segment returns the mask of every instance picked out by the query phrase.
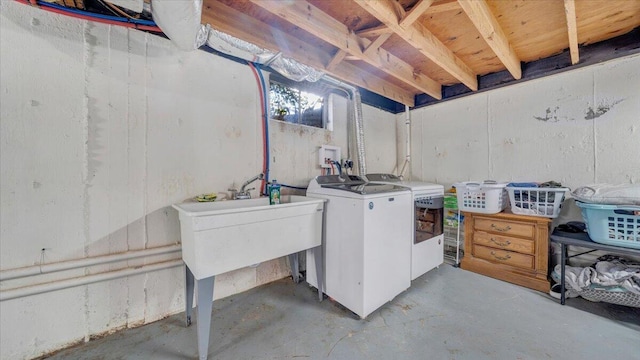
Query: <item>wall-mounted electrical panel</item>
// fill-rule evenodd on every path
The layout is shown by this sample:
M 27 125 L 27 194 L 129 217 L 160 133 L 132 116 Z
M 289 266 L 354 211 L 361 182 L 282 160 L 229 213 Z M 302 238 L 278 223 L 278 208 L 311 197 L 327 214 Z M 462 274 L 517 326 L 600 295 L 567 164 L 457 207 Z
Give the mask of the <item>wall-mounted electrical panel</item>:
M 331 168 L 330 162 L 333 161 L 340 163 L 341 159 L 341 152 L 340 147 L 333 146 L 329 145 L 322 145 L 319 150 L 319 164 L 321 168 Z

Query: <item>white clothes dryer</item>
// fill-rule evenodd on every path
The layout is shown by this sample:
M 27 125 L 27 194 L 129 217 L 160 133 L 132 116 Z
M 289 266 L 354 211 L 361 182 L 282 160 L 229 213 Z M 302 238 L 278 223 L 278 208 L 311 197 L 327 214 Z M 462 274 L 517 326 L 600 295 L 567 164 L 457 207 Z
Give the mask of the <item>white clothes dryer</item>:
M 444 189 L 442 185 L 426 182 L 404 181 L 394 174 L 366 174 L 367 181 L 379 183 L 392 184 L 406 188 L 411 191 L 413 201 L 410 205 L 412 222 L 411 230 L 413 234 L 412 239 L 411 264 L 411 281 L 415 279 L 443 263 L 444 259 L 444 237 L 443 233 L 444 199 Z

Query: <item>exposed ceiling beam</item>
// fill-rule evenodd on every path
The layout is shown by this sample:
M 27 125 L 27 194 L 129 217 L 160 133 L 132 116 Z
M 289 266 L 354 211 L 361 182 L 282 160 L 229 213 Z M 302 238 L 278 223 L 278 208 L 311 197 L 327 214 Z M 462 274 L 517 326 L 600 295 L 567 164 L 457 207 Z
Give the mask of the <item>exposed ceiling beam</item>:
M 435 0 L 424 0 L 420 5 L 425 7 L 428 2 L 431 2 L 431 6 L 427 7 L 426 10 L 417 7 L 418 5 L 414 5 L 404 18 L 400 25 L 405 27 L 408 26 L 420 17 L 420 15 L 433 14 L 454 10 L 462 10 L 456 0 L 446 0 L 446 2 L 434 3 Z M 390 28 L 383 24 L 374 27 L 357 31 L 356 34 L 362 37 L 372 38 L 388 33 L 394 33 Z M 417 16 L 415 20 L 408 17 L 411 16 Z
M 344 60 L 347 54 L 347 52 L 343 50 L 339 49 L 337 52 L 328 64 L 327 63 L 326 69 L 330 71 L 335 69 L 338 64 Z
M 381 48 L 365 54 L 360 46 L 364 43 L 364 39 L 352 32 L 342 23 L 306 1 L 297 0 L 292 2 L 272 0 L 250 0 L 254 4 L 304 30 L 330 44 L 337 47 L 360 59 L 416 89 L 436 98 L 441 98 L 441 85 L 436 81 L 417 71 L 409 64 Z
M 371 38 L 380 36 L 380 35 L 389 33 L 393 35 L 393 31 L 383 24 L 383 25 L 361 30 L 356 32 L 357 35 L 361 37 Z
M 522 71 L 520 61 L 502 28 L 488 6 L 485 0 L 458 0 L 458 2 L 471 21 L 493 51 L 516 80 L 522 78 Z
M 421 24 L 415 23 L 407 27 L 400 26 L 399 19 L 396 13 L 393 0 L 355 0 L 360 6 L 392 30 L 421 53 L 460 81 L 472 90 L 476 91 L 478 87 L 476 75 L 471 69 L 438 39 Z
M 366 48 L 364 53 L 366 57 L 372 54 L 384 44 L 389 38 L 392 34 L 390 33 L 386 33 L 388 34 L 382 34 L 372 41 Z
M 571 61 L 573 65 L 577 64 L 579 60 L 578 39 L 577 34 L 576 13 L 574 0 L 564 0 L 564 6 L 566 15 L 569 44 L 570 51 Z
M 411 25 L 416 21 L 417 21 L 420 16 L 424 14 L 427 9 L 432 5 L 435 0 L 421 0 L 411 8 L 411 9 L 400 22 L 400 27 L 407 27 Z
M 429 13 L 429 15 L 443 12 L 456 10 L 460 10 L 460 7 L 456 0 L 448 0 L 444 1 L 438 2 L 429 7 L 424 13 L 425 15 Z
M 346 62 L 338 63 L 333 70 L 326 69 L 325 65 L 330 63 L 332 55 L 320 51 L 315 47 L 287 33 L 271 27 L 264 23 L 252 17 L 217 1 L 204 4 L 202 15 L 202 22 L 210 24 L 213 28 L 266 49 L 276 52 L 280 51 L 285 56 L 317 69 L 324 70 L 330 75 L 340 80 L 368 90 L 380 95 L 409 106 L 414 106 L 414 94 L 396 85 L 369 73 L 354 65 Z

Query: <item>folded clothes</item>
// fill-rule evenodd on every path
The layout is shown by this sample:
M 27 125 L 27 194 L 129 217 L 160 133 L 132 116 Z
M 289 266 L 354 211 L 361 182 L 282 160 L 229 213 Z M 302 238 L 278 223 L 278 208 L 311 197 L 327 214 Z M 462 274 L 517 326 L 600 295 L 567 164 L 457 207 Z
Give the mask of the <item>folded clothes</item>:
M 562 184 L 558 182 L 554 181 L 549 181 L 541 183 L 531 182 L 512 182 L 506 185 L 509 187 L 536 188 L 538 187 L 549 188 L 558 188 L 562 187 Z
M 529 187 L 533 188 L 538 187 L 538 183 L 532 182 L 527 182 L 515 183 L 516 182 L 507 184 L 508 187 L 521 187 L 525 188 Z
M 550 188 L 561 188 L 562 186 L 562 184 L 558 182 L 552 181 L 549 181 L 539 184 L 539 187 Z

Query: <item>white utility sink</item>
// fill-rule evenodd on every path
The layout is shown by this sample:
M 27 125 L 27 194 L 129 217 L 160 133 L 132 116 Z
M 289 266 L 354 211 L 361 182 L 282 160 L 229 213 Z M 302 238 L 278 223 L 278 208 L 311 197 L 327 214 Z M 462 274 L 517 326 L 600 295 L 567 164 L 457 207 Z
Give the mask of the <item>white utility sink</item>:
M 269 205 L 269 198 L 263 198 L 214 202 L 187 202 L 172 206 L 179 211 L 182 241 L 182 257 L 196 279 L 200 279 L 221 274 L 230 271 L 311 248 L 321 245 L 322 227 L 322 213 L 324 206 L 324 200 L 292 195 L 282 197 L 282 203 L 277 205 Z
M 185 270 L 185 313 L 187 326 L 191 325 L 191 318 L 195 286 L 198 285 L 197 330 L 199 359 L 203 360 L 208 358 L 208 350 L 214 283 L 215 276 L 227 272 L 265 261 L 289 255 L 294 281 L 298 282 L 298 262 L 297 253 L 306 250 L 313 251 L 315 258 L 315 264 L 322 264 L 322 239 L 324 200 L 301 196 L 281 196 L 281 204 L 269 206 L 269 198 L 264 198 L 215 202 L 189 202 L 173 205 L 178 211 L 181 226 L 182 248 L 182 257 L 187 266 Z M 319 299 L 322 300 L 322 265 L 316 266 Z

